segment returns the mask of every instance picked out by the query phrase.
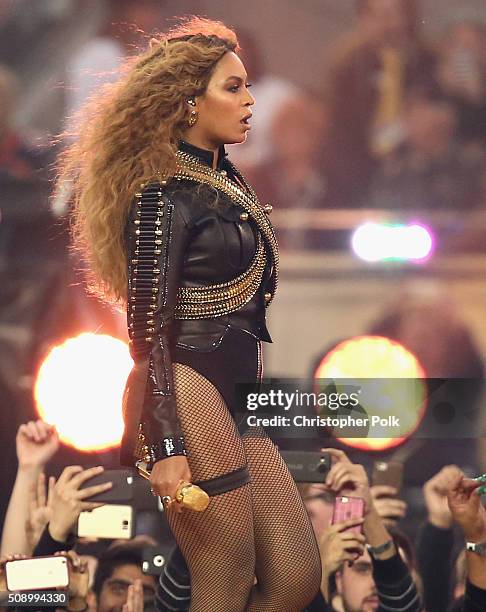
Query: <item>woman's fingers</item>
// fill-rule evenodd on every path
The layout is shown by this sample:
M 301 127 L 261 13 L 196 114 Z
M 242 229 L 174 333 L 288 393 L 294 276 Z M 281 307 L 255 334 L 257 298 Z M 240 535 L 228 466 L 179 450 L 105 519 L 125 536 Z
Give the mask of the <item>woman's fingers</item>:
M 74 488 L 79 489 L 80 485 L 91 478 L 102 473 L 105 469 L 101 466 L 98 466 L 86 469 L 76 474 L 71 478 L 70 485 Z
M 355 518 L 346 520 L 341 523 L 336 524 L 337 530 L 339 532 L 344 532 L 351 527 L 354 527 L 360 525 L 364 523 L 364 518 L 362 517 L 358 517 L 360 518 Z
M 74 465 L 72 466 L 67 466 L 63 471 L 58 479 L 57 483 L 59 487 L 64 487 L 74 476 L 74 475 L 79 473 L 83 471 L 82 467 L 78 465 Z
M 105 505 L 104 503 L 98 502 L 80 502 L 80 505 L 81 511 L 91 511 L 101 507 Z
M 108 490 L 112 488 L 113 484 L 112 482 L 109 482 L 98 485 L 96 485 L 79 490 L 75 495 L 75 499 L 83 500 Z
M 40 440 L 38 432 L 34 422 L 33 421 L 29 421 L 26 425 L 25 430 L 25 432 L 28 438 L 36 442 L 39 442 Z
M 370 489 L 372 496 L 375 500 L 384 497 L 394 497 L 398 492 L 396 488 L 388 485 L 373 485 Z

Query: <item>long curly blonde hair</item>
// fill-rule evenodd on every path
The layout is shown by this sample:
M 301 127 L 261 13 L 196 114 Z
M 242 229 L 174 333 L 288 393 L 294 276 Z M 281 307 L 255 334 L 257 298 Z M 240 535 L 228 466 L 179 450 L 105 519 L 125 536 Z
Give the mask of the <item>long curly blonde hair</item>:
M 129 209 L 135 192 L 145 183 L 172 175 L 175 169 L 177 147 L 187 126 L 189 114 L 188 98 L 203 94 L 216 64 L 227 52 L 238 50 L 236 34 L 222 23 L 193 16 L 181 22 L 167 34 L 151 41 L 149 50 L 127 61 L 119 81 L 103 88 L 82 110 L 74 142 L 59 157 L 57 190 L 70 190 L 73 202 L 72 227 L 72 245 L 86 265 L 90 290 L 104 299 L 121 304 L 127 299 L 127 259 L 124 236 Z

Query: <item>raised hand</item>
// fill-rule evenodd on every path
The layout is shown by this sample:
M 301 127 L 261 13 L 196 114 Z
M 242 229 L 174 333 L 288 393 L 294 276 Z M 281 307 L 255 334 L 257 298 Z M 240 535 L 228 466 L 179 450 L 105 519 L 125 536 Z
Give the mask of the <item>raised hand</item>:
M 70 605 L 73 599 L 85 600 L 87 596 L 89 588 L 89 574 L 87 561 L 79 556 L 75 551 L 72 550 L 55 553 L 55 556 L 63 556 L 67 557 L 69 577 L 69 587 Z
M 447 499 L 447 491 L 462 473 L 460 469 L 454 465 L 449 465 L 444 467 L 435 475 L 424 484 L 423 489 L 424 497 L 428 513 L 428 519 L 430 523 L 439 528 L 447 529 L 451 527 L 453 520 Z
M 369 488 L 374 506 L 378 515 L 382 519 L 386 526 L 395 526 L 399 521 L 405 517 L 407 509 L 407 505 L 405 501 L 396 498 L 397 492 L 397 488 L 386 485 L 376 485 Z
M 365 503 L 365 514 L 372 508 L 372 498 L 367 474 L 363 466 L 359 464 L 353 464 L 343 451 L 333 448 L 321 450 L 330 454 L 332 459 L 332 466 L 326 478 L 325 483 L 326 487 L 337 493 L 352 496 L 360 497 L 364 499 Z
M 16 449 L 19 466 L 19 468 L 33 468 L 42 469 L 57 451 L 59 447 L 59 438 L 56 430 L 54 426 L 48 424 L 41 420 L 31 421 L 19 427 L 16 438 Z
M 29 514 L 28 520 L 26 526 L 27 535 L 31 548 L 34 549 L 38 542 L 46 526 L 51 519 L 52 513 L 52 504 L 53 492 L 55 481 L 55 477 L 49 477 L 48 487 L 48 491 L 46 496 L 46 478 L 43 471 L 37 476 L 37 482 L 33 483 L 30 491 Z
M 486 487 L 486 475 L 477 479 L 469 479 L 461 472 L 454 477 L 447 492 L 448 505 L 454 520 L 461 528 L 467 541 L 480 542 L 486 540 L 486 509 L 481 503 L 479 495 L 485 491 Z
M 105 491 L 113 487 L 111 482 L 80 489 L 81 485 L 90 478 L 103 472 L 103 467 L 100 466 L 84 470 L 81 466 L 68 466 L 63 471 L 53 489 L 52 496 L 52 513 L 49 525 L 49 531 L 52 538 L 59 542 L 65 542 L 72 531 L 82 511 L 88 511 L 103 506 L 103 503 L 84 501 L 89 497 Z
M 122 612 L 143 612 L 144 608 L 144 596 L 143 592 L 142 583 L 140 579 L 136 579 L 135 582 L 128 587 L 127 598 L 126 602 L 122 608 Z

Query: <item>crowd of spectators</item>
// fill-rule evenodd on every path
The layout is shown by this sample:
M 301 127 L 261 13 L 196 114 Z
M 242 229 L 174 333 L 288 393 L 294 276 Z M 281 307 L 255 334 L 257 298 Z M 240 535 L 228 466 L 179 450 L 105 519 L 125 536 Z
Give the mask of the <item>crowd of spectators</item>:
M 372 485 L 363 465 L 352 462 L 341 449 L 323 449 L 331 458 L 331 468 L 320 482 L 297 484 L 308 511 L 319 547 L 322 567 L 322 579 L 320 591 L 305 612 L 370 612 L 374 610 L 402 612 L 444 612 L 448 611 L 479 612 L 486 609 L 486 557 L 471 546 L 486 543 L 486 509 L 480 499 L 486 491 L 486 474 L 471 480 L 455 465 L 445 465 L 422 486 L 423 500 L 426 512 L 414 544 L 400 528 L 408 508 L 397 487 L 382 484 Z M 145 610 L 190 610 L 191 580 L 185 561 L 178 549 L 169 552 L 154 571 L 144 563 L 144 551 L 166 543 L 157 541 L 157 534 L 138 535 L 130 539 L 108 541 L 93 555 L 83 553 L 84 539 L 74 535 L 81 512 L 91 511 L 104 505 L 91 498 L 112 489 L 115 483 L 91 484 L 90 479 L 103 473 L 103 467 L 66 466 L 57 479 L 47 475 L 50 462 L 59 449 L 59 439 L 55 428 L 39 420 L 20 425 L 16 439 L 18 470 L 3 528 L 0 557 L 0 591 L 6 589 L 5 564 L 12 560 L 55 555 L 66 556 L 69 573 L 69 604 L 64 608 L 72 612 L 97 611 L 141 612 Z M 344 520 L 333 520 L 335 498 L 343 495 L 364 500 L 363 516 Z
M 484 129 L 486 122 L 486 30 L 484 24 L 467 18 L 451 20 L 441 33 L 433 37 L 424 33 L 420 2 L 408 0 L 360 0 L 356 5 L 354 24 L 330 46 L 327 59 L 328 70 L 310 92 L 285 90 L 267 106 L 266 97 L 262 102 L 267 123 L 265 150 L 274 152 L 261 159 L 258 154 L 244 155 L 256 147 L 256 140 L 240 147 L 238 158 L 260 194 L 282 208 L 303 210 L 352 209 L 360 208 L 402 211 L 452 211 L 460 213 L 481 210 L 486 202 L 486 143 Z M 306 246 L 306 234 L 291 232 L 289 236 L 281 234 L 283 247 Z M 254 115 L 259 113 L 258 98 Z

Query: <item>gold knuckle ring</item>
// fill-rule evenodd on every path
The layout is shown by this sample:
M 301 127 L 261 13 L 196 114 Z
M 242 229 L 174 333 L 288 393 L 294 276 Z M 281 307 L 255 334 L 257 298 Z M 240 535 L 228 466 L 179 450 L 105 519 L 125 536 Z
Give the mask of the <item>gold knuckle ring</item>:
M 201 489 L 201 488 L 186 481 L 182 481 L 179 485 L 176 492 L 176 501 L 183 507 L 198 512 L 202 512 L 207 508 L 210 499 L 207 493 Z

